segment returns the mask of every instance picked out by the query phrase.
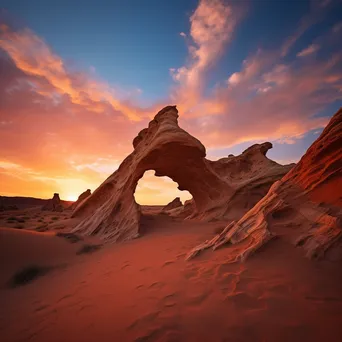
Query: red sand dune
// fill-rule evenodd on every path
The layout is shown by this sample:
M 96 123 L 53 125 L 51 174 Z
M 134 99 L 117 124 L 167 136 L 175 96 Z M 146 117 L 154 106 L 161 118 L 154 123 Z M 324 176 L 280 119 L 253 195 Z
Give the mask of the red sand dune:
M 222 223 L 202 223 L 175 221 L 164 215 L 143 217 L 147 228 L 143 238 L 107 246 L 91 255 L 76 255 L 80 242 L 73 244 L 57 237 L 41 235 L 33 235 L 17 230 L 17 238 L 8 235 L 5 240 L 1 230 L 1 270 L 6 263 L 7 270 L 14 272 L 23 265 L 34 263 L 60 266 L 29 284 L 14 289 L 8 288 L 1 281 L 0 334 L 3 342 L 26 341 L 41 342 L 80 341 L 235 341 L 331 341 L 341 341 L 342 331 L 342 301 L 340 264 L 323 262 L 315 263 L 304 257 L 301 249 L 296 249 L 279 239 L 244 263 L 228 263 L 225 249 L 217 251 L 214 255 L 206 254 L 190 262 L 184 260 L 184 256 L 193 245 L 210 236 Z M 29 254 L 22 245 L 33 246 L 36 255 Z M 12 246 L 7 251 L 4 246 Z

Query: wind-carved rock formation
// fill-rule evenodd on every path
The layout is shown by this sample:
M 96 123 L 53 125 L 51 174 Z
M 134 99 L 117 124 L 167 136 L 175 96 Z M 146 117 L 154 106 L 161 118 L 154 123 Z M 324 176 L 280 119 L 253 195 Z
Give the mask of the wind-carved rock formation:
M 76 209 L 78 205 L 91 195 L 91 191 L 92 190 L 88 189 L 87 190 L 83 192 L 83 193 L 79 195 L 78 199 L 69 207 L 69 209 L 74 210 Z
M 292 165 L 282 166 L 266 158 L 266 152 L 272 147 L 272 143 L 267 143 L 254 145 L 237 157 L 232 156 L 215 161 L 207 160 L 205 148 L 200 141 L 189 134 L 178 126 L 178 112 L 175 106 L 167 106 L 159 112 L 149 124 L 148 128 L 142 130 L 133 141 L 134 151 L 125 159 L 117 170 L 90 196 L 75 209 L 73 216 L 81 219 L 80 223 L 72 231 L 87 235 L 97 235 L 105 240 L 116 241 L 131 239 L 139 236 L 140 206 L 134 201 L 134 193 L 139 179 L 143 177 L 145 170 L 155 170 L 155 176 L 167 176 L 179 184 L 178 190 L 187 190 L 193 195 L 193 200 L 184 204 L 184 210 L 178 213 L 182 218 L 207 220 L 227 218 L 233 219 L 244 213 L 266 194 L 272 183 L 280 178 L 291 169 Z
M 42 208 L 43 211 L 48 211 L 61 212 L 63 211 L 63 207 L 58 193 L 54 193 L 53 198 L 47 201 L 47 202 Z
M 166 205 L 162 210 L 162 212 L 167 212 L 167 211 L 182 207 L 183 205 L 179 197 L 176 197 L 176 198 Z
M 205 249 L 210 248 L 217 249 L 224 245 L 229 246 L 229 258 L 234 261 L 239 260 L 244 260 L 275 236 L 281 237 L 299 247 L 304 249 L 306 256 L 310 258 L 320 258 L 324 257 L 338 259 L 342 258 L 342 108 L 333 117 L 318 139 L 314 142 L 296 166 L 280 180 L 273 184 L 266 196 L 262 199 L 238 221 L 233 221 L 219 234 L 212 239 L 195 248 L 188 254 L 187 259 L 192 258 Z

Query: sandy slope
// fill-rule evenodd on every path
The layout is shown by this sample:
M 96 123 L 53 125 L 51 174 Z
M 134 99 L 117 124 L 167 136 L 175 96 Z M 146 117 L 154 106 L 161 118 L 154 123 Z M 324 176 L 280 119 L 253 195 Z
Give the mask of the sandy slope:
M 303 257 L 302 252 L 280 240 L 268 245 L 244 264 L 230 264 L 226 262 L 227 249 L 205 254 L 190 262 L 184 260 L 185 253 L 192 247 L 213 235 L 213 230 L 226 224 L 217 222 L 212 224 L 172 221 L 168 216 L 144 216 L 145 237 L 115 245 L 108 245 L 91 255 L 75 255 L 83 242 L 72 243 L 47 233 L 31 233 L 21 230 L 1 230 L 0 241 L 1 260 L 0 319 L 0 331 L 1 341 L 57 341 L 194 341 L 342 341 L 342 279 L 341 264 L 324 262 L 313 262 Z M 24 286 L 13 289 L 6 287 L 7 278 L 24 264 L 61 265 L 49 273 Z

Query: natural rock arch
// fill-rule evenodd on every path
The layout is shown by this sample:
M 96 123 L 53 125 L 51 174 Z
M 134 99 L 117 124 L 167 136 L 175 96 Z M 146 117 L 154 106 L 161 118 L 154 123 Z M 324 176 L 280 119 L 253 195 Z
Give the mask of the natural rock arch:
M 179 190 L 178 187 L 179 185 L 170 178 L 166 176 L 162 177 L 155 177 L 155 170 L 150 170 L 145 172 L 142 178 L 138 182 L 134 196 L 137 203 L 143 207 L 146 206 L 157 206 L 161 208 L 165 206 L 171 202 L 176 198 L 183 202 L 187 200 L 192 199 L 192 195 L 188 191 L 184 190 Z
M 98 235 L 105 240 L 116 241 L 131 239 L 139 236 L 140 207 L 135 201 L 134 194 L 138 182 L 147 170 L 155 170 L 155 176 L 167 176 L 179 185 L 179 190 L 187 190 L 194 196 L 190 208 L 190 217 L 208 220 L 239 215 L 245 212 L 264 196 L 273 182 L 283 176 L 293 165 L 282 166 L 267 158 L 266 153 L 273 145 L 269 143 L 257 144 L 252 146 L 239 156 L 224 158 L 217 161 L 206 160 L 206 151 L 202 143 L 178 126 L 178 112 L 175 106 L 167 106 L 159 112 L 149 124 L 148 128 L 142 130 L 133 141 L 134 151 L 126 158 L 115 172 L 90 196 L 76 208 L 72 216 L 83 218 L 73 231 L 88 235 Z M 255 187 L 261 194 L 251 204 L 241 200 L 245 190 L 250 193 Z M 234 212 L 228 208 L 234 204 Z

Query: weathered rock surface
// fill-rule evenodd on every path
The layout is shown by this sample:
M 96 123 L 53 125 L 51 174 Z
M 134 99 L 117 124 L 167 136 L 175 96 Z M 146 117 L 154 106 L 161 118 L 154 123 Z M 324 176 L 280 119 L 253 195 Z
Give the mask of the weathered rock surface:
M 288 240 L 296 246 L 303 248 L 308 258 L 319 258 L 326 257 L 336 259 L 342 258 L 342 108 L 333 117 L 318 139 L 312 145 L 296 166 L 280 180 L 275 183 L 261 200 L 239 220 L 231 222 L 219 235 L 195 248 L 188 254 L 188 258 L 192 258 L 205 249 L 210 248 L 217 249 L 224 245 L 230 245 L 229 257 L 233 260 L 243 260 L 275 236 Z
M 226 218 L 235 220 L 247 211 L 266 194 L 273 182 L 279 179 L 291 169 L 293 165 L 282 166 L 266 157 L 267 151 L 272 147 L 272 143 L 257 144 L 252 146 L 237 157 L 231 156 L 215 161 L 207 160 L 205 148 L 199 141 L 178 126 L 178 112 L 175 106 L 168 106 L 161 110 L 149 124 L 148 128 L 142 130 L 133 141 L 134 151 L 125 159 L 117 170 L 90 196 L 75 209 L 73 216 L 82 218 L 81 222 L 74 228 L 74 232 L 89 235 L 95 234 L 106 240 L 115 241 L 130 239 L 139 236 L 140 206 L 134 201 L 134 193 L 139 179 L 143 177 L 145 170 L 155 170 L 155 176 L 167 176 L 179 184 L 179 190 L 188 190 L 193 196 L 191 203 L 187 203 L 179 212 L 180 217 L 191 219 L 209 220 Z
M 76 202 L 73 203 L 69 208 L 69 209 L 74 210 L 76 209 L 78 205 L 82 202 L 88 197 L 91 195 L 91 191 L 92 190 L 88 189 L 81 194 L 79 196 Z
M 47 201 L 47 202 L 42 208 L 43 211 L 50 211 L 59 212 L 63 211 L 63 207 L 58 193 L 54 193 L 53 198 Z
M 179 197 L 176 197 L 174 200 L 169 203 L 163 208 L 162 212 L 167 212 L 167 211 L 175 209 L 183 206 L 183 205 Z

